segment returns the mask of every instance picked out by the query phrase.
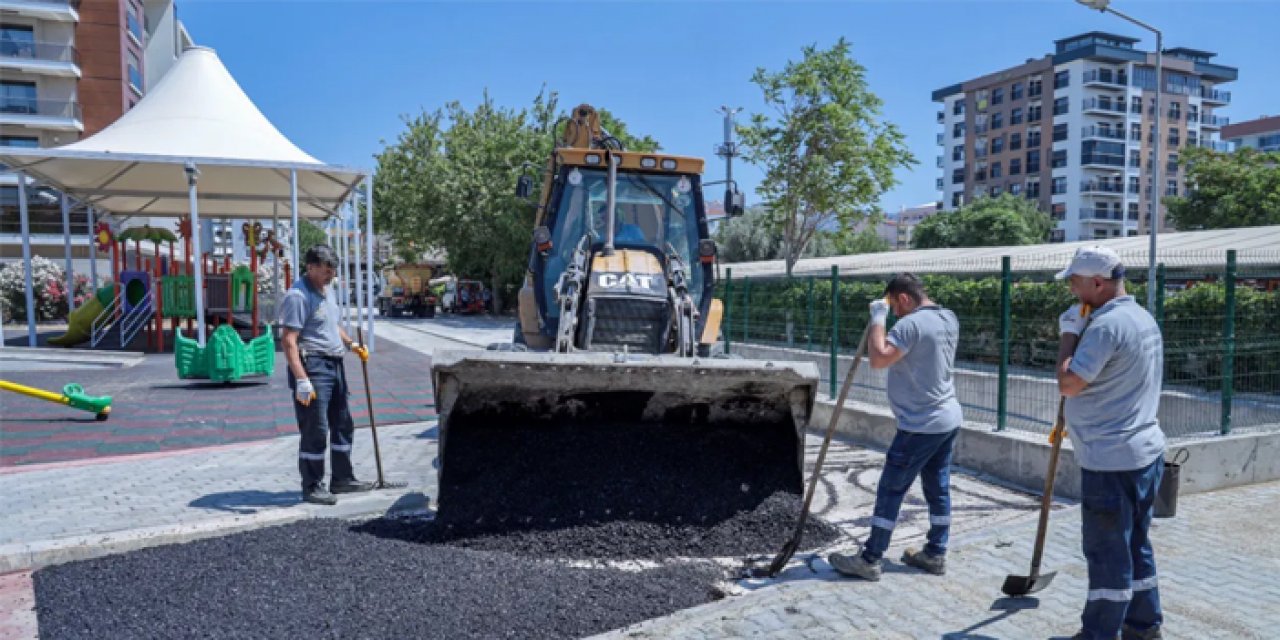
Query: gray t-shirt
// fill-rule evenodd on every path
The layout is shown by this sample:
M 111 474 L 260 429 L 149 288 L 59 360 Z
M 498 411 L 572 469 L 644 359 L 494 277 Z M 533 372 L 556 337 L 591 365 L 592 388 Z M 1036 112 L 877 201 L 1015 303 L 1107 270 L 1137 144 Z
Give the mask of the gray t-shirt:
M 1114 299 L 1093 312 L 1091 322 L 1084 332 L 1068 370 L 1090 383 L 1078 396 L 1065 400 L 1065 416 L 1078 465 L 1093 471 L 1124 471 L 1140 469 L 1150 465 L 1165 450 L 1165 439 L 1157 420 L 1163 372 L 1163 349 L 1161 331 L 1153 317 L 1129 295 Z
M 959 329 L 959 323 L 955 314 L 949 310 L 932 305 L 919 308 L 899 320 L 887 335 L 887 342 L 905 355 L 889 368 L 887 379 L 887 395 L 900 429 L 915 433 L 946 433 L 959 427 L 962 422 L 962 411 L 954 390 L 953 372 Z
M 342 355 L 345 351 L 338 328 L 339 311 L 336 304 L 327 296 L 313 290 L 305 277 L 297 279 L 282 299 L 280 309 L 280 325 L 300 332 L 298 343 L 300 349 L 305 352 L 329 355 Z

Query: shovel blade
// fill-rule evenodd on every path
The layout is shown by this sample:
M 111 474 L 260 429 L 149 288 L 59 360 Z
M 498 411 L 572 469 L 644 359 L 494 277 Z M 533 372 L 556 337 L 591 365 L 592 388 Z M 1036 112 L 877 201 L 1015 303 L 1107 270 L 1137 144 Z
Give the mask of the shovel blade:
M 1002 587 L 1002 592 L 1008 596 L 1017 597 L 1024 596 L 1036 593 L 1046 588 L 1056 576 L 1056 571 L 1045 574 L 1029 576 L 1008 575 Z

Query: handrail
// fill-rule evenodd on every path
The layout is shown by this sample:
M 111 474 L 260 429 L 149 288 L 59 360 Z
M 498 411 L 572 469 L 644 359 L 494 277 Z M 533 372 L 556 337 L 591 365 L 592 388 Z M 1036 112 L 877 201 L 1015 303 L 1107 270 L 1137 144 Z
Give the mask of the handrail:
M 137 333 L 151 318 L 151 311 L 152 291 L 148 291 L 144 296 L 120 322 L 120 345 L 122 349 L 130 344 Z
M 117 296 L 98 315 L 94 320 L 91 326 L 91 346 L 96 348 L 109 332 L 116 323 L 118 314 L 122 303 L 123 292 Z

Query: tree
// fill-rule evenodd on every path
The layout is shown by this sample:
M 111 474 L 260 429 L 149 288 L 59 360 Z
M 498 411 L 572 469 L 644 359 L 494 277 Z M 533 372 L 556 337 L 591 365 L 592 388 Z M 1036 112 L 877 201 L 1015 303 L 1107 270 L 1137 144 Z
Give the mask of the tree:
M 1180 160 L 1186 171 L 1186 181 L 1191 193 L 1186 197 L 1170 197 L 1165 200 L 1170 221 L 1179 230 L 1213 229 L 1280 224 L 1280 152 L 1263 153 L 1247 147 L 1235 153 L 1220 153 L 1205 148 L 1191 147 L 1183 151 Z
M 1035 244 L 1045 242 L 1053 223 L 1050 217 L 1038 209 L 1032 201 L 1006 193 L 994 198 L 982 197 L 953 212 L 941 212 L 927 218 L 915 227 L 912 234 L 912 247 L 919 249 L 957 247 L 1001 246 Z
M 780 256 L 780 242 L 778 236 L 767 228 L 768 211 L 762 206 L 754 205 L 746 208 L 741 217 L 725 219 L 720 225 L 715 236 L 720 260 L 727 263 L 772 260 Z
M 320 227 L 308 220 L 299 220 L 299 247 L 302 254 L 298 258 L 303 259 L 306 251 L 311 247 L 318 244 L 328 244 L 325 231 Z
M 759 67 L 751 79 L 762 91 L 765 104 L 775 112 L 772 117 L 753 113 L 750 124 L 739 129 L 748 160 L 765 167 L 765 176 L 758 190 L 769 213 L 768 226 L 781 236 L 788 275 L 820 229 L 834 226 L 845 236 L 872 212 L 881 194 L 895 185 L 894 169 L 911 166 L 915 161 L 897 127 L 880 119 L 882 101 L 868 89 L 864 68 L 850 57 L 850 44 L 842 38 L 829 50 L 820 50 L 815 46 L 804 47 L 801 62 L 789 61 L 781 72 L 771 72 Z
M 812 245 L 816 250 L 807 253 L 805 257 L 821 257 L 841 255 L 851 255 L 891 251 L 892 247 L 876 231 L 875 225 L 867 224 L 860 230 L 849 233 L 839 233 L 823 232 L 818 235 Z

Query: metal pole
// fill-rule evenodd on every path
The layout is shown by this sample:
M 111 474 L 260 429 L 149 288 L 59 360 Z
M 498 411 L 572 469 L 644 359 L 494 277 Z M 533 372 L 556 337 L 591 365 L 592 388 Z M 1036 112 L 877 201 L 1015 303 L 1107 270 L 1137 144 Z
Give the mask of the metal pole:
M 1011 261 L 1010 256 L 1002 256 L 1001 261 L 1000 344 L 1000 357 L 998 387 L 997 430 L 1002 431 L 1007 428 L 1008 369 L 1010 357 L 1011 301 Z
M 1237 258 L 1236 249 L 1227 250 L 1227 262 L 1225 276 L 1225 311 L 1223 329 L 1223 335 L 1221 411 L 1221 435 L 1230 434 L 1232 427 L 1232 409 L 1234 390 L 1235 323 L 1236 301 L 1235 290 L 1237 271 Z
M 732 266 L 725 269 L 725 305 L 723 319 L 723 327 L 721 332 L 724 340 L 726 354 L 730 354 L 731 336 L 731 325 L 730 321 L 731 317 L 732 301 Z
M 187 162 L 185 168 L 188 179 L 189 205 L 191 220 L 191 231 L 194 255 L 192 259 L 194 280 L 194 293 L 196 312 L 195 322 L 197 331 L 197 345 L 204 348 L 206 342 L 206 334 L 203 271 L 200 225 L 198 210 L 197 193 L 197 184 L 199 173 L 197 166 L 191 162 Z
M 97 262 L 97 253 L 95 209 L 91 205 L 87 207 L 87 216 L 89 236 L 90 276 L 90 295 L 95 295 L 98 287 Z
M 292 245 L 293 249 L 292 262 L 295 273 L 299 271 L 300 258 L 301 254 L 300 249 L 300 237 L 299 218 L 297 190 L 297 177 L 296 170 L 290 170 L 290 187 L 293 240 Z
M 60 199 L 62 222 L 62 227 L 64 238 L 64 257 L 65 267 L 64 272 L 66 283 L 66 293 L 68 312 L 75 311 L 75 301 L 74 272 L 72 264 L 72 256 L 69 203 L 67 195 L 63 192 Z
M 834 400 L 836 396 L 836 390 L 838 371 L 838 355 L 839 351 L 838 330 L 839 286 L 839 270 L 837 265 L 831 265 L 831 326 L 829 394 Z M 836 411 L 841 409 L 837 406 Z
M 352 289 L 352 267 L 350 257 L 349 227 L 348 223 L 349 215 L 349 208 L 345 210 L 340 207 L 338 223 L 340 227 L 339 240 L 341 252 L 340 264 L 342 269 L 341 306 L 343 315 L 342 320 L 344 330 L 350 330 L 350 302 Z
M 732 168 L 733 158 L 739 155 L 734 138 L 735 123 L 734 116 L 743 109 L 739 108 L 731 108 L 727 106 L 722 106 L 719 111 L 724 114 L 723 127 L 723 144 L 716 149 L 717 154 L 725 159 L 726 165 L 726 182 L 730 188 L 734 187 Z M 726 202 L 724 206 L 728 207 L 730 203 Z
M 809 276 L 807 287 L 807 323 L 806 327 L 807 339 L 807 351 L 813 351 L 814 341 L 815 303 L 815 276 Z
M 1153 171 L 1153 202 L 1149 233 L 1149 258 L 1147 308 L 1152 310 L 1155 306 L 1155 290 L 1151 285 L 1157 280 L 1157 236 L 1161 222 L 1161 197 L 1163 190 L 1161 179 L 1161 168 L 1164 160 L 1161 156 L 1161 144 L 1162 132 L 1160 127 L 1162 106 L 1163 81 L 1162 72 L 1162 35 L 1160 31 L 1151 29 L 1156 35 L 1155 65 L 1156 69 L 1156 100 L 1153 124 L 1156 133 L 1153 145 L 1154 162 Z
M 366 178 L 365 204 L 366 227 L 367 265 L 366 314 L 367 312 L 366 329 L 368 343 L 365 345 L 371 353 L 375 350 L 376 339 L 374 325 L 374 266 L 375 258 L 374 254 L 373 195 L 373 175 Z
M 22 251 L 24 268 L 25 301 L 28 324 L 28 343 L 30 347 L 37 347 L 36 315 L 33 280 L 33 269 L 30 242 L 29 215 L 26 188 L 26 176 L 24 172 L 18 170 L 16 174 L 18 185 L 20 224 L 20 231 L 22 238 Z
M 363 260 L 362 255 L 362 249 L 360 241 L 360 229 L 357 217 L 353 237 L 353 241 L 355 245 L 355 265 L 354 282 L 356 319 L 355 320 L 357 327 L 363 323 L 363 311 L 361 303 L 363 299 L 363 293 L 361 265 Z
M 1163 334 L 1165 302 L 1165 284 L 1166 276 L 1164 263 L 1160 262 L 1157 266 L 1157 279 L 1156 284 L 1157 290 L 1155 312 L 1155 319 Z
M 276 321 L 278 323 L 279 304 L 283 294 L 281 290 L 283 276 L 281 267 L 279 254 L 273 247 L 271 252 L 273 269 L 272 272 L 273 305 L 277 316 Z M 273 203 L 272 234 L 273 238 L 278 242 L 279 238 L 278 212 L 276 203 Z
M 742 320 L 743 336 L 743 344 L 747 343 L 749 339 L 750 298 L 750 289 L 751 281 L 749 276 L 744 278 L 743 295 L 743 316 Z

